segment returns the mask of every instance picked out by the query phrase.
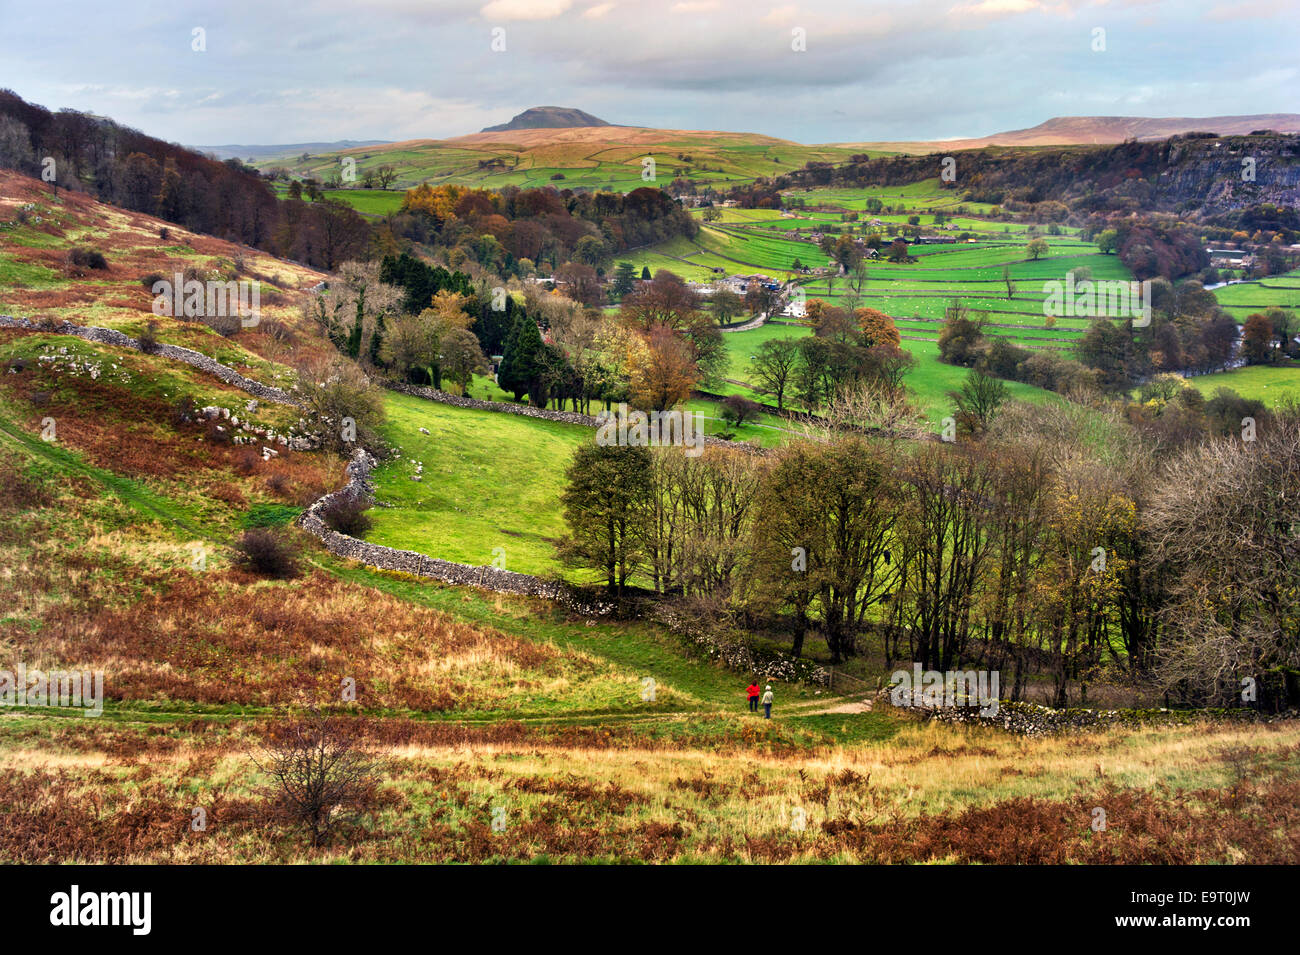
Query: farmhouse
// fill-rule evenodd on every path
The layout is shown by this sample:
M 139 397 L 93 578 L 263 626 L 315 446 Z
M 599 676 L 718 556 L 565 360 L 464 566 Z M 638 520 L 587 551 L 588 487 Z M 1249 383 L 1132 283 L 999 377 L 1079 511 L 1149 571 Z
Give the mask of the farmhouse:
M 1253 264 L 1253 257 L 1248 252 L 1238 249 L 1221 249 L 1207 248 L 1206 252 L 1210 258 L 1212 267 L 1219 268 L 1229 268 L 1248 267 Z

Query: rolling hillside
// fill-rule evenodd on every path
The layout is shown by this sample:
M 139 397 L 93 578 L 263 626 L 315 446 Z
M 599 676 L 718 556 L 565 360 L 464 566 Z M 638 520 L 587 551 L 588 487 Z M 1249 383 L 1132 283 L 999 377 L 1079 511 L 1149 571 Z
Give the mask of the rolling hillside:
M 726 187 L 785 172 L 811 161 L 845 162 L 858 148 L 806 146 L 783 139 L 745 133 L 601 126 L 486 131 L 444 140 L 414 140 L 314 154 L 303 160 L 300 155 L 255 162 L 260 169 L 285 168 L 295 177 L 315 177 L 325 182 L 337 170 L 343 157 L 355 158 L 358 172 L 388 163 L 398 168 L 397 188 L 406 188 L 427 180 L 435 184 L 447 182 L 491 188 L 512 185 L 628 191 L 646 185 L 643 161 L 648 157 L 655 159 L 654 182 L 663 185 L 680 176 L 696 183 Z

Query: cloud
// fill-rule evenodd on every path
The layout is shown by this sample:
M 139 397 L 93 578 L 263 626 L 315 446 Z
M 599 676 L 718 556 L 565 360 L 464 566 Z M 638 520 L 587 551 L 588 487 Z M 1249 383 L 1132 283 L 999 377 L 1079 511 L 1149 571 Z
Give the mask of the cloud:
M 1036 10 L 1047 12 L 1060 12 L 1065 4 L 1046 4 L 1039 0 L 979 0 L 981 2 L 957 5 L 950 9 L 950 14 L 997 17 L 1029 12 Z
M 602 3 L 591 7 L 583 12 L 582 17 L 588 19 L 597 19 L 602 18 L 616 7 L 614 3 Z
M 795 5 L 786 5 L 771 10 L 767 15 L 762 18 L 762 22 L 775 23 L 783 23 L 788 22 L 798 14 L 801 9 Z
M 482 8 L 481 13 L 484 18 L 492 20 L 543 20 L 554 19 L 568 10 L 572 4 L 572 0 L 493 0 Z
M 673 5 L 670 12 L 677 13 L 701 13 L 718 9 L 719 3 L 715 0 L 686 0 L 686 2 L 679 2 Z

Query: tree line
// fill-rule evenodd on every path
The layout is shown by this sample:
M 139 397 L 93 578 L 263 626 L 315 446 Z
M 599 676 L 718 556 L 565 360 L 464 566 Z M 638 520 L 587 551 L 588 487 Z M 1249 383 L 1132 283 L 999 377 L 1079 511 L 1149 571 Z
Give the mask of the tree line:
M 916 660 L 928 669 L 1000 669 L 1011 699 L 1022 699 L 1031 679 L 1049 681 L 1056 705 L 1088 700 L 1088 688 L 1103 681 L 1168 692 L 1188 702 L 1233 704 L 1247 677 L 1269 707 L 1296 701 L 1300 683 L 1300 408 L 1264 418 L 1250 435 L 1204 437 L 1175 450 L 1152 440 L 1120 416 L 1067 404 L 1043 409 L 1012 403 L 981 438 L 953 442 L 882 440 L 834 427 L 766 454 L 712 447 L 693 459 L 677 448 L 580 446 L 568 469 L 563 504 L 569 530 L 558 551 L 567 565 L 592 573 L 617 598 L 635 586 L 721 614 L 741 628 L 787 642 L 796 655 L 816 638 L 834 663 L 865 652 L 879 653 L 886 668 L 900 660 Z

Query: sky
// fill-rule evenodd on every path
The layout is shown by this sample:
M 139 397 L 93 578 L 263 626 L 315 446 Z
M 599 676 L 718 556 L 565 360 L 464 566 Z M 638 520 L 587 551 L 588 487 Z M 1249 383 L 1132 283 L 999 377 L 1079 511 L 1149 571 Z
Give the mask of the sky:
M 189 145 L 258 144 L 371 139 L 444 138 L 477 131 L 539 104 L 579 108 L 617 125 L 755 132 L 806 143 L 957 139 L 1022 128 L 1062 115 L 1201 116 L 1300 111 L 1300 0 L 1098 0 L 1050 2 L 1039 0 L 823 0 L 795 3 L 772 0 L 249 0 L 143 2 L 139 0 L 0 0 L 0 86 L 51 109 L 72 108 L 104 115 L 160 138 Z

